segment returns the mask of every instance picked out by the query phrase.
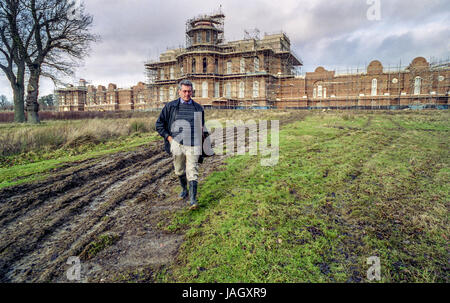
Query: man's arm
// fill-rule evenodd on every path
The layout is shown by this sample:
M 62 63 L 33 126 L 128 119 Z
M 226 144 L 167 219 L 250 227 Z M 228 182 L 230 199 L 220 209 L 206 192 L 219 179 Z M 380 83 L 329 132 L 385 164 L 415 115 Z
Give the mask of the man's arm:
M 165 105 L 158 118 L 155 124 L 156 131 L 157 131 L 159 135 L 170 142 L 172 138 L 170 135 L 168 128 L 169 109 L 168 109 L 167 105 Z

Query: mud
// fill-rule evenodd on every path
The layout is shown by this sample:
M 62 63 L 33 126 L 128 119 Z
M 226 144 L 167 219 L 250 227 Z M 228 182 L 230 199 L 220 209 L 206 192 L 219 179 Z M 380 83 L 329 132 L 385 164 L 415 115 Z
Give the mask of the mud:
M 166 233 L 158 228 L 158 223 L 166 217 L 168 212 L 177 210 L 186 206 L 186 201 L 179 200 L 174 190 L 178 185 L 170 157 L 163 151 L 161 142 L 155 142 L 132 152 L 126 152 L 107 156 L 99 160 L 89 160 L 78 163 L 73 163 L 55 172 L 47 180 L 17 186 L 0 191 L 0 276 L 2 282 L 36 282 L 67 281 L 66 272 L 70 266 L 66 263 L 70 256 L 80 256 L 88 245 L 104 234 L 112 234 L 118 237 L 118 241 L 113 245 L 102 250 L 93 259 L 81 260 L 83 281 L 107 281 L 118 279 L 135 267 L 152 269 L 172 261 L 183 238 L 182 234 Z M 200 168 L 200 174 L 203 178 L 222 163 L 223 155 L 211 158 L 207 158 Z
M 178 180 L 173 171 L 172 159 L 163 151 L 162 139 L 130 152 L 124 152 L 106 156 L 100 159 L 94 159 L 68 164 L 52 172 L 47 179 L 0 190 L 0 282 L 74 282 L 67 279 L 67 271 L 72 265 L 67 263 L 70 257 L 77 256 L 81 258 L 81 282 L 107 282 L 128 280 L 152 282 L 160 270 L 174 261 L 184 238 L 183 231 L 169 233 L 160 228 L 160 222 L 166 222 L 170 214 L 187 206 L 187 202 L 178 198 Z M 199 172 L 200 182 L 224 163 L 225 155 L 205 158 Z M 112 235 L 117 241 L 101 250 L 91 258 L 87 251 L 101 235 Z M 286 117 L 280 121 L 280 126 L 303 118 L 306 114 L 297 114 Z

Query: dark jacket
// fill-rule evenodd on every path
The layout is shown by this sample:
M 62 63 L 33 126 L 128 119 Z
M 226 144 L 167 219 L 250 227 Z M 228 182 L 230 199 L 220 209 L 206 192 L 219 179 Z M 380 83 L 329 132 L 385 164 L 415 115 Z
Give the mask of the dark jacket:
M 172 125 L 176 118 L 179 109 L 180 99 L 175 100 L 170 102 L 165 105 L 160 114 L 156 122 L 156 130 L 164 139 L 164 146 L 165 150 L 169 155 L 171 154 L 170 149 L 170 144 L 168 140 L 167 141 L 168 136 L 172 136 L 171 129 Z M 202 127 L 204 127 L 204 123 L 205 121 L 204 116 L 204 112 L 203 107 L 199 104 L 192 100 L 193 102 L 195 112 L 202 112 Z

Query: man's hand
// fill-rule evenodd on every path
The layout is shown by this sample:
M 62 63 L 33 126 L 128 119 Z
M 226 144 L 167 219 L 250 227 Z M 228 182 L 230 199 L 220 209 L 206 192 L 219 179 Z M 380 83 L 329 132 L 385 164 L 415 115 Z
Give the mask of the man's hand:
M 172 136 L 168 136 L 167 139 L 169 142 L 170 143 L 171 143 L 173 139 Z

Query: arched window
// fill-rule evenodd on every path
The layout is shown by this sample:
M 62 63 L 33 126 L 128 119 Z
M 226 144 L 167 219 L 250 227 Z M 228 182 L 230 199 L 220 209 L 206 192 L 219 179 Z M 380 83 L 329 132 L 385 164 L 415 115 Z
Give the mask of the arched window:
M 219 62 L 217 58 L 215 60 L 215 68 L 214 66 L 215 70 L 214 72 L 217 74 L 219 70 Z
M 254 71 L 257 72 L 259 71 L 259 59 L 260 58 L 256 57 L 254 59 Z
M 211 32 L 209 31 L 207 31 L 206 34 L 206 42 L 208 42 L 209 44 L 210 40 Z
M 239 98 L 244 98 L 245 96 L 245 84 L 242 80 L 242 82 L 240 82 L 239 87 Z
M 195 59 L 196 58 L 192 59 L 192 73 L 196 73 L 196 60 Z
M 232 72 L 232 63 L 233 62 L 229 61 L 227 63 L 227 74 L 231 74 Z
M 172 100 L 175 98 L 174 89 L 175 88 L 171 87 L 169 89 L 169 99 Z
M 203 58 L 203 73 L 207 73 L 207 58 Z
M 170 79 L 174 79 L 174 67 L 172 67 L 174 66 L 170 67 Z
M 318 98 L 322 98 L 323 94 L 322 85 L 318 85 L 317 90 L 317 96 Z
M 231 98 L 231 83 L 227 82 L 229 83 L 226 83 L 226 87 L 225 94 L 226 98 Z
M 415 79 L 414 86 L 414 95 L 419 95 L 421 92 L 421 87 L 422 79 L 420 77 L 416 77 Z
M 377 79 L 372 79 L 371 91 L 371 95 L 374 96 L 378 95 L 377 94 Z
M 219 82 L 215 82 L 214 95 L 215 98 L 219 98 L 220 96 L 219 97 L 220 93 L 219 91 L 220 87 L 220 83 Z
M 202 98 L 208 98 L 208 84 L 205 80 L 202 84 Z
M 316 98 L 317 96 L 317 90 L 314 86 L 313 91 L 313 98 Z
M 165 76 L 164 71 L 164 69 L 161 69 L 160 72 L 160 80 L 164 80 Z
M 161 86 L 160 91 L 159 101 L 162 102 L 164 101 L 164 91 L 162 87 Z
M 253 86 L 253 98 L 255 98 L 259 97 L 259 83 L 258 81 L 254 81 Z
M 240 63 L 240 73 L 245 73 L 245 58 L 241 58 Z

